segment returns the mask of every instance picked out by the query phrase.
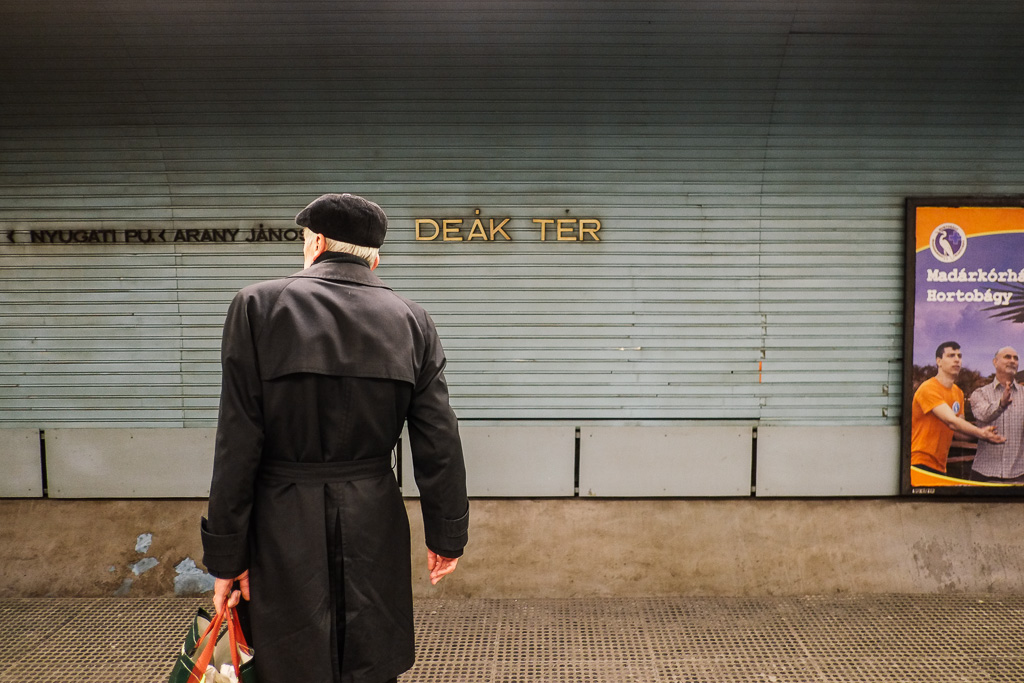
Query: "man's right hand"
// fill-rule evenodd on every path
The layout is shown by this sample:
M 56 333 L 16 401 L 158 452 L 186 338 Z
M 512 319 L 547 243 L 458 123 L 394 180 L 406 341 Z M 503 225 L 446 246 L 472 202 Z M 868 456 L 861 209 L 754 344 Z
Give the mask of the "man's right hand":
M 235 607 L 239 602 L 241 597 L 248 601 L 250 598 L 249 579 L 248 570 L 233 579 L 227 579 L 215 578 L 214 596 L 213 601 L 216 613 L 220 613 L 224 610 L 225 606 Z M 240 590 L 231 591 L 235 581 L 239 583 Z

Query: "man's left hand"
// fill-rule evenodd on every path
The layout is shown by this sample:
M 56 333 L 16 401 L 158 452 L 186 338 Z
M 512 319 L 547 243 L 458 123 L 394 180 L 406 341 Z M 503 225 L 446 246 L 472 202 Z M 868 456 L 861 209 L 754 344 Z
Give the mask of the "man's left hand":
M 1012 396 L 1011 392 L 1012 386 L 1012 379 L 1007 382 L 1004 388 L 1004 391 L 1000 399 L 1000 406 L 1004 409 L 1008 407 L 1012 402 Z
M 458 562 L 458 558 L 446 558 L 435 553 L 428 548 L 427 551 L 428 569 L 430 572 L 430 578 L 432 585 L 436 585 L 443 577 L 454 571 Z

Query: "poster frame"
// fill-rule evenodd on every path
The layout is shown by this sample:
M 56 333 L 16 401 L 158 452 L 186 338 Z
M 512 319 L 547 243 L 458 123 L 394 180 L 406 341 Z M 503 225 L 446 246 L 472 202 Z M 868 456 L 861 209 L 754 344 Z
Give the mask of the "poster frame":
M 1024 195 L 942 195 L 907 197 L 905 201 L 905 243 L 903 353 L 901 431 L 900 493 L 905 496 L 944 498 L 953 497 L 1019 501 L 1024 495 L 1024 486 L 988 486 L 962 485 L 923 487 L 911 485 L 910 475 L 914 360 L 914 339 L 916 318 L 917 270 L 917 226 L 918 210 L 923 207 L 942 209 L 973 209 L 1024 208 Z M 1020 352 L 1024 354 L 1024 342 L 1022 342 Z M 1024 370 L 1024 363 L 1019 369 Z

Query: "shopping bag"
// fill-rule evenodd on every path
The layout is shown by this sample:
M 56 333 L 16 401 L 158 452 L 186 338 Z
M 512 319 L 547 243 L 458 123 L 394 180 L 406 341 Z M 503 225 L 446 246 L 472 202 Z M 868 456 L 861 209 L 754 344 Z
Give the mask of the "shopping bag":
M 232 666 L 235 677 L 238 683 L 257 683 L 254 659 L 254 651 L 247 643 L 241 627 L 238 612 L 232 608 L 227 608 L 227 633 L 221 636 L 215 644 L 212 659 L 213 666 L 220 672 L 228 663 Z M 208 680 L 204 683 L 213 683 Z
M 239 623 L 237 612 L 232 608 L 226 608 L 211 619 L 205 610 L 199 610 L 188 630 L 180 653 L 169 676 L 169 683 L 215 683 L 213 676 L 207 676 L 208 667 L 212 666 L 219 673 L 226 664 L 232 666 L 239 683 L 256 683 L 252 648 L 248 646 Z M 226 622 L 227 628 L 224 634 L 220 631 Z
M 206 609 L 198 608 L 197 613 L 193 619 L 186 634 L 183 649 L 187 652 L 193 651 L 200 638 L 209 626 L 213 618 Z

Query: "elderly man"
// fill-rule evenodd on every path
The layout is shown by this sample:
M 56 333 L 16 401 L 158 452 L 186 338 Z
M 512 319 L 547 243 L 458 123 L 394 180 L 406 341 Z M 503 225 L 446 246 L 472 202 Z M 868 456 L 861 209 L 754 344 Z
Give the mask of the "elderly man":
M 987 482 L 1024 483 L 1024 398 L 1021 394 L 1021 386 L 1015 379 L 1020 359 L 1014 348 L 1008 346 L 998 350 L 993 360 L 995 375 L 993 382 L 974 391 L 969 398 L 975 419 L 981 425 L 990 425 L 1007 438 L 1002 445 L 979 441 L 970 476 L 972 481 Z
M 954 384 L 962 368 L 962 353 L 958 342 L 950 341 L 940 344 L 936 350 L 937 375 L 923 382 L 915 393 L 912 404 L 911 486 L 923 485 L 922 471 L 945 474 L 949 448 L 955 431 L 974 438 L 1002 444 L 1005 440 L 992 425 L 980 428 L 963 419 L 964 396 L 962 390 Z
M 422 307 L 398 295 L 374 274 L 388 219 L 379 206 L 358 196 L 333 194 L 321 196 L 296 216 L 296 224 L 305 227 L 304 270 L 289 277 L 248 286 L 235 296 L 227 314 L 222 343 L 222 389 L 208 517 L 201 522 L 205 565 L 216 580 L 214 602 L 217 609 L 246 597 L 259 683 L 319 682 L 376 683 L 392 680 L 412 666 L 414 657 L 409 524 L 391 464 L 392 451 L 406 421 L 424 521 L 428 565 L 433 583 L 454 570 L 468 538 L 468 503 L 461 443 L 444 376 L 445 356 L 433 323 Z

